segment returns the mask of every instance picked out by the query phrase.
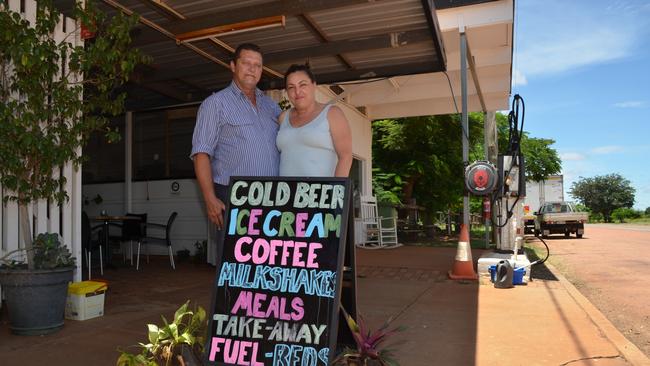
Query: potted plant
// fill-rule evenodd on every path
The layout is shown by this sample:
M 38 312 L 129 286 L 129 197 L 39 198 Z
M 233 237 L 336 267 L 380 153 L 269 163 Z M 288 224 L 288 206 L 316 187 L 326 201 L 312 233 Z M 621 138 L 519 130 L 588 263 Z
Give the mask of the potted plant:
M 92 198 L 90 198 L 84 195 L 83 198 L 84 205 L 88 205 L 92 202 L 96 205 L 98 205 L 102 203 L 103 201 L 103 197 L 99 194 Z
M 341 307 L 348 325 L 356 344 L 356 349 L 346 348 L 334 361 L 333 365 L 346 366 L 399 366 L 399 364 L 394 358 L 391 347 L 385 345 L 385 343 L 392 335 L 405 329 L 404 327 L 396 327 L 389 330 L 392 318 L 386 321 L 381 327 L 372 332 L 366 325 L 361 315 L 357 322 Z
M 146 366 L 171 365 L 194 366 L 201 365 L 200 356 L 202 352 L 207 330 L 206 310 L 199 306 L 193 310 L 189 309 L 189 300 L 175 312 L 172 323 L 169 323 L 163 315 L 163 325 L 147 324 L 148 332 L 148 343 L 138 343 L 142 349 L 140 353 L 131 353 L 124 351 L 120 351 L 120 355 L 117 361 L 117 366 Z
M 0 106 L 0 184 L 3 188 L 3 201 L 17 201 L 25 266 L 7 265 L 0 274 L 2 288 L 27 284 L 27 279 L 13 285 L 7 275 L 16 271 L 46 271 L 45 267 L 37 270 L 41 249 L 33 247 L 28 205 L 39 200 L 46 200 L 52 205 L 64 203 L 69 197 L 63 188 L 68 178 L 65 174 L 59 174 L 63 166 L 71 162 L 76 169 L 82 161 L 81 150 L 92 132 L 103 130 L 111 141 L 120 136 L 106 127 L 108 117 L 122 112 L 125 94 L 115 92 L 126 81 L 136 65 L 144 60 L 138 51 L 130 48 L 130 31 L 137 21 L 136 17 L 115 16 L 109 17 L 97 10 L 92 2 L 84 2 L 85 9 L 77 2 L 73 11 L 79 29 L 83 23 L 94 35 L 94 39 L 82 45 L 74 45 L 71 41 L 80 29 L 68 30 L 68 37 L 56 41 L 52 37 L 61 18 L 50 0 L 41 0 L 36 3 L 36 17 L 31 23 L 4 4 L 0 4 Z M 11 292 L 6 292 L 11 320 L 23 309 L 12 305 Z M 60 248 L 62 243 L 50 235 L 43 238 L 52 247 Z M 34 332 L 50 332 L 45 325 L 43 331 L 35 328 Z M 54 320 L 53 328 L 58 329 L 59 320 Z M 51 248 L 47 247 L 45 257 L 49 258 Z M 5 260 L 16 261 L 15 253 L 8 253 L 15 256 Z M 28 317 L 35 314 L 25 314 L 20 316 Z M 47 275 L 39 272 L 39 278 Z M 57 267 L 51 271 L 59 272 Z
M 207 257 L 207 240 L 202 240 L 204 241 L 196 241 L 194 244 L 195 249 L 194 254 L 194 263 L 197 264 L 202 264 L 206 263 Z
M 63 326 L 68 284 L 72 280 L 75 267 L 75 259 L 68 250 L 61 242 L 58 233 L 39 234 L 32 244 L 34 270 L 29 271 L 25 264 L 9 259 L 4 266 L 0 267 L 0 281 L 8 303 L 11 328 L 13 333 L 27 335 L 49 334 L 56 331 Z M 6 254 L 5 258 L 9 257 L 21 249 Z

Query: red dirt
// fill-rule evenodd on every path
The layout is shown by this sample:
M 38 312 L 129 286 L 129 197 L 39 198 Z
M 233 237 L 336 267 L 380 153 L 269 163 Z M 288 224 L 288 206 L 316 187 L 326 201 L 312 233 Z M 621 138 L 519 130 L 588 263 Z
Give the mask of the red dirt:
M 638 347 L 641 351 L 650 357 L 650 226 L 614 225 L 587 225 L 583 239 L 567 238 L 560 236 L 552 236 L 546 241 L 551 251 L 550 261 L 615 325 L 624 336 Z M 538 241 L 532 240 L 531 244 L 537 245 Z

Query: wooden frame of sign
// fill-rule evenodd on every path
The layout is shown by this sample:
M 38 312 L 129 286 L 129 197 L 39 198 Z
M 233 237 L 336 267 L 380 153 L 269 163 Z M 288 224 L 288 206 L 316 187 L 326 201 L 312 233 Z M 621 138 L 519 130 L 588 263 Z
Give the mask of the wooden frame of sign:
M 314 366 L 329 365 L 335 356 L 343 275 L 343 265 L 346 252 L 349 218 L 352 194 L 350 180 L 346 178 L 301 178 L 231 177 L 224 224 L 224 245 L 217 249 L 217 270 L 213 288 L 204 359 L 206 365 L 284 365 Z

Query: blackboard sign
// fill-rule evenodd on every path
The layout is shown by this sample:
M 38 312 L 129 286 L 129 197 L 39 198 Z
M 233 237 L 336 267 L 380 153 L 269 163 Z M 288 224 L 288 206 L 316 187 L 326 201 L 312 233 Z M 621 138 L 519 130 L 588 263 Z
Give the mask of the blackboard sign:
M 328 365 L 333 358 L 336 342 L 342 273 L 351 191 L 349 180 L 344 178 L 301 178 L 232 177 L 224 224 L 225 238 L 223 247 L 217 249 L 217 268 L 204 358 L 211 365 L 238 365 L 311 366 Z

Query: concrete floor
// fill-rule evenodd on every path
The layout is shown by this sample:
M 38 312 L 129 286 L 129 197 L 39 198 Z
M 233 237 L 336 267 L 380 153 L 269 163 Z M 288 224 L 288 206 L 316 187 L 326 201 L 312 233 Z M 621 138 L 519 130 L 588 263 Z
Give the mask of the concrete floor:
M 612 330 L 601 325 L 563 281 L 559 280 L 535 280 L 527 285 L 508 289 L 495 289 L 486 279 L 466 283 L 447 280 L 446 273 L 454 262 L 455 248 L 405 247 L 387 250 L 357 250 L 358 304 L 361 313 L 371 326 L 376 326 L 392 316 L 396 318 L 393 324 L 406 326 L 407 330 L 395 336 L 395 341 L 403 341 L 396 353 L 401 366 L 457 365 L 594 365 L 616 365 L 645 364 L 642 358 L 630 363 L 620 349 L 626 347 Z M 11 335 L 7 324 L 7 308 L 3 307 L 0 322 L 0 365 L 114 365 L 121 349 L 137 350 L 131 346 L 146 340 L 146 323 L 161 324 L 160 315 L 170 318 L 177 307 L 188 300 L 209 309 L 214 267 L 181 262 L 173 272 L 165 257 L 143 264 L 140 271 L 128 266 L 106 271 L 104 277 L 109 283 L 104 316 L 86 321 L 66 321 L 65 327 L 57 334 L 37 337 L 23 337 Z M 473 250 L 474 259 L 481 255 L 481 250 Z

